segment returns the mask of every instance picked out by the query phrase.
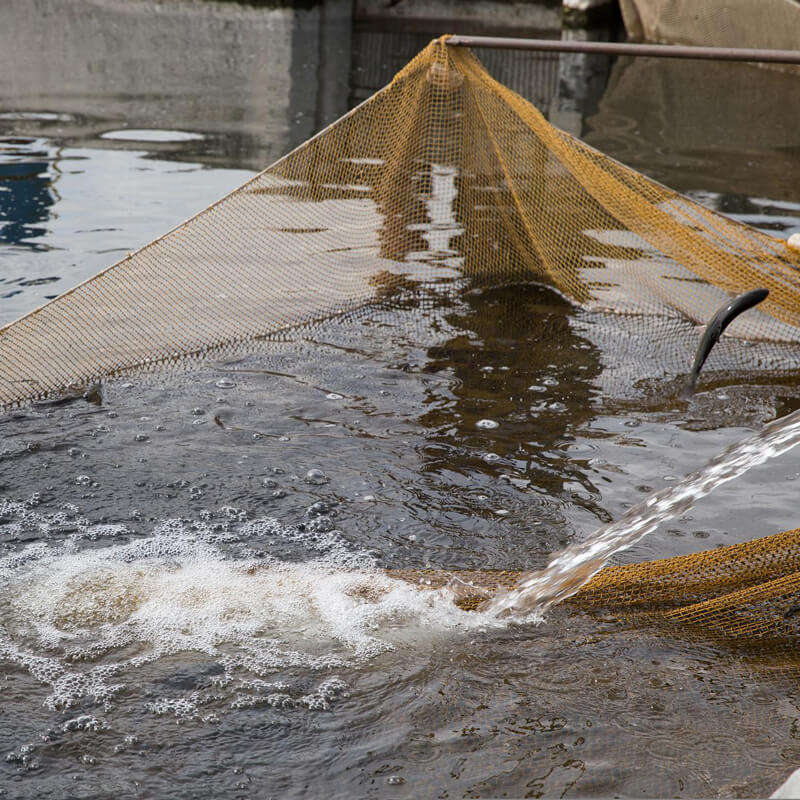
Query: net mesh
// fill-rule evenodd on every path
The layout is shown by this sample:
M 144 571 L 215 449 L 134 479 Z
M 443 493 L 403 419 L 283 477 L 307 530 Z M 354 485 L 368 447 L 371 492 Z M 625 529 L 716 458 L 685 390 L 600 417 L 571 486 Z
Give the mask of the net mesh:
M 67 293 L 0 331 L 0 405 L 7 406 L 137 370 L 186 363 L 218 350 L 384 301 L 400 287 L 462 283 L 498 284 L 528 280 L 544 281 L 587 308 L 632 315 L 655 332 L 673 329 L 664 320 L 704 323 L 729 295 L 758 287 L 770 289 L 769 300 L 731 325 L 730 334 L 790 346 L 800 341 L 800 253 L 780 240 L 722 216 L 628 168 L 547 123 L 533 106 L 491 78 L 472 54 L 441 39 L 431 43 L 382 90 L 314 138 L 190 220 Z M 793 531 L 742 545 L 663 561 L 605 569 L 572 600 L 586 607 L 618 606 L 733 637 L 789 637 L 797 634 L 800 581 L 800 532 Z M 514 585 L 516 573 L 472 573 L 459 579 L 492 587 Z M 416 573 L 402 577 L 442 582 L 453 578 Z
M 791 646 L 800 632 L 800 528 L 743 543 L 671 558 L 605 568 L 568 600 L 570 604 L 585 609 L 601 609 L 632 615 L 642 615 L 664 624 L 687 626 L 703 635 L 733 642 L 744 641 L 751 646 L 756 639 L 774 645 L 784 643 Z M 396 570 L 392 575 L 427 588 L 441 588 L 448 585 L 455 589 L 458 596 L 457 605 L 472 611 L 498 590 L 513 589 L 523 573 L 509 570 L 444 572 L 439 570 Z
M 532 279 L 546 281 L 580 304 L 595 308 L 704 322 L 729 294 L 761 286 L 771 290 L 767 303 L 730 326 L 732 335 L 793 344 L 800 338 L 799 255 L 780 240 L 723 217 L 624 166 L 550 125 L 532 105 L 491 78 L 472 53 L 439 40 L 432 42 L 381 91 L 319 135 L 195 217 L 67 293 L 0 331 L 0 403 L 6 406 L 139 369 L 189 360 L 213 350 L 349 311 L 386 297 L 395 286 L 467 278 L 485 283 Z

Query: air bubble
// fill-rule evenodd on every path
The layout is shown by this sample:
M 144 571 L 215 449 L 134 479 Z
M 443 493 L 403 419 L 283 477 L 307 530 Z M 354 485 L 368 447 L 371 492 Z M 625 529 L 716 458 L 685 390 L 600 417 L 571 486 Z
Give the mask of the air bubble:
M 340 400 L 344 399 L 342 395 L 337 393 L 331 392 L 326 395 L 326 399 L 331 400 Z
M 315 468 L 311 468 L 306 474 L 305 481 L 315 485 L 321 485 L 327 483 L 328 479 L 322 470 Z
M 227 378 L 223 378 L 218 380 L 215 384 L 217 388 L 224 389 L 230 389 L 236 386 L 235 382 Z
M 105 723 L 90 715 L 82 715 L 69 720 L 62 725 L 62 732 L 83 731 L 91 731 L 96 732 L 106 727 Z
M 317 501 L 317 502 L 308 507 L 305 512 L 306 516 L 311 517 L 326 515 L 330 513 L 333 506 L 325 501 Z
M 476 427 L 486 429 L 494 429 L 499 427 L 499 423 L 493 420 L 489 419 L 482 419 L 476 422 Z

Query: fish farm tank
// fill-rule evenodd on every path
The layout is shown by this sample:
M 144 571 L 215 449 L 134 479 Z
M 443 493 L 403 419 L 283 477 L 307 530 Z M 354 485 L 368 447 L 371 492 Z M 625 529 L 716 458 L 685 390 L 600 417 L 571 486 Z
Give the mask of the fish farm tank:
M 793 318 L 799 251 L 786 244 L 800 229 L 795 72 L 746 64 L 454 47 L 414 27 L 355 22 L 338 2 L 289 6 L 184 0 L 81 3 L 31 0 L 4 8 L 0 39 L 9 66 L 0 77 L 0 527 L 0 689 L 3 708 L 0 796 L 20 798 L 181 797 L 768 797 L 800 763 L 798 480 L 800 321 Z M 682 395 L 704 324 L 728 297 L 763 285 L 770 297 L 735 320 L 711 353 L 691 398 Z

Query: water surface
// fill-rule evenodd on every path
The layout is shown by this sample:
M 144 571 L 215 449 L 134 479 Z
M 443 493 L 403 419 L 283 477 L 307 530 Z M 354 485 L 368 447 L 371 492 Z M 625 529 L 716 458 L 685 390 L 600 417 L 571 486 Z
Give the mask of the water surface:
M 289 796 L 750 796 L 767 794 L 800 760 L 797 688 L 768 662 L 755 669 L 718 645 L 673 639 L 619 621 L 555 607 L 540 626 L 512 626 L 456 610 L 444 594 L 425 593 L 385 577 L 384 567 L 541 569 L 554 551 L 585 538 L 653 491 L 670 486 L 725 447 L 798 406 L 797 372 L 711 372 L 689 407 L 676 399 L 684 363 L 646 324 L 585 312 L 543 287 L 476 288 L 461 284 L 454 294 L 424 293 L 228 358 L 213 359 L 192 372 L 107 383 L 99 406 L 81 400 L 23 408 L 1 418 L 0 612 L 5 722 L 0 738 L 5 790 L 14 797 Z M 192 215 L 378 88 L 429 37 L 356 26 L 331 3 L 294 10 L 225 3 L 126 3 L 124 25 L 118 5 L 98 3 L 85 15 L 76 3 L 14 3 L 0 37 L 12 66 L 0 79 L 0 321 L 10 321 Z M 550 57 L 533 61 L 493 52 L 485 60 L 496 75 L 533 100 L 557 122 L 610 154 L 726 213 L 784 237 L 799 230 L 798 134 L 789 110 L 794 77 L 749 67 Z M 787 453 L 729 483 L 625 553 L 626 560 L 672 556 L 748 539 L 796 526 L 797 457 Z

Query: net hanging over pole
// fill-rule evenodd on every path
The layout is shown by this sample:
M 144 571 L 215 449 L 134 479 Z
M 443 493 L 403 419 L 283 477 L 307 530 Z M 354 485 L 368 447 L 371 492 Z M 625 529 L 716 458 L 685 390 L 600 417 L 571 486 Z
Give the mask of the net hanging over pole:
M 432 42 L 384 88 L 336 123 L 198 215 L 80 285 L 0 331 L 0 406 L 46 397 L 105 378 L 195 360 L 215 350 L 277 333 L 386 299 L 393 287 L 462 278 L 490 285 L 523 280 L 544 281 L 582 305 L 622 313 L 680 317 L 701 324 L 729 295 L 758 287 L 770 289 L 768 301 L 729 329 L 733 336 L 794 344 L 800 341 L 800 253 L 781 240 L 724 217 L 626 167 L 549 124 L 532 105 L 492 78 L 467 48 L 447 47 L 447 36 Z M 458 226 L 447 241 L 453 249 L 432 259 L 424 227 L 432 208 L 424 199 L 433 180 L 449 180 L 453 187 L 451 202 Z

